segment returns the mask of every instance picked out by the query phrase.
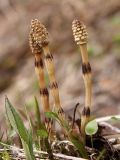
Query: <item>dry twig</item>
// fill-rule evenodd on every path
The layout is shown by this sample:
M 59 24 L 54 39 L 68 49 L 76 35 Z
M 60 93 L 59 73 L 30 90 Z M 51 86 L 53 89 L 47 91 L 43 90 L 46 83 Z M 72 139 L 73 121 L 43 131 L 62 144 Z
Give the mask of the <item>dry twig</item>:
M 8 148 L 6 149 L 0 149 L 0 153 L 5 153 L 3 152 L 7 151 L 12 159 L 16 160 L 21 159 L 25 159 L 25 157 L 24 150 L 16 147 L 17 146 L 12 146 L 6 145 L 4 146 Z M 54 158 L 58 160 L 87 160 L 83 158 L 81 158 L 71 156 L 69 156 L 62 154 L 57 153 L 53 153 Z M 35 158 L 38 159 L 48 159 L 48 153 L 43 151 L 34 150 Z

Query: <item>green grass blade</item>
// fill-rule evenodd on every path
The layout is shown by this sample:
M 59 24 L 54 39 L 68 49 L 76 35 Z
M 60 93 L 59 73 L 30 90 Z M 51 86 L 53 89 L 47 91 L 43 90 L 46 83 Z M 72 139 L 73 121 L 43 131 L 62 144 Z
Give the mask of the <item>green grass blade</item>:
M 71 133 L 69 133 L 69 138 L 70 140 L 79 152 L 82 157 L 84 158 L 88 158 L 88 154 L 87 153 L 84 145 L 82 141 L 82 139 L 81 141 L 78 135 L 76 136 Z
M 6 112 L 8 119 L 9 120 L 11 125 L 13 128 L 19 135 L 21 139 L 24 150 L 26 155 L 26 159 L 29 160 L 35 160 L 33 152 L 33 146 L 31 134 L 29 134 L 29 133 L 26 129 L 19 115 L 9 101 L 8 98 L 5 98 L 5 104 Z
M 37 128 L 40 129 L 41 127 L 42 122 L 41 121 L 41 116 L 39 108 L 38 102 L 36 97 L 34 97 L 35 103 L 35 112 L 37 120 Z
M 34 127 L 31 119 L 28 113 L 27 106 L 25 106 L 25 110 L 27 119 L 29 123 L 29 129 L 30 127 L 29 131 L 33 136 L 33 133 Z
M 11 125 L 14 129 L 25 142 L 26 140 L 26 144 L 28 140 L 28 136 L 26 128 L 25 128 L 21 119 L 18 114 L 9 101 L 7 97 L 5 100 L 5 104 L 6 112 L 8 119 L 9 120 Z
M 31 148 L 30 145 L 27 144 L 27 143 L 25 143 L 26 142 L 21 139 L 22 143 L 26 157 L 26 160 L 35 160 L 35 158 L 34 158 L 33 150 L 31 150 Z M 31 152 L 32 151 L 32 152 Z

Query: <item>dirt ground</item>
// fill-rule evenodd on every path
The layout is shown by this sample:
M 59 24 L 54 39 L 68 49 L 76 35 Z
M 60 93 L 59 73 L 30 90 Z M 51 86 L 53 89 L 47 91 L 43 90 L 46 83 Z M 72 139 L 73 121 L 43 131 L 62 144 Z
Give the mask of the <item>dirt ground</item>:
M 0 99 L 1 116 L 0 121 L 3 121 L 4 103 L 4 98 L 6 94 L 14 106 L 21 108 L 26 104 L 33 107 L 33 97 L 36 96 L 39 100 L 39 90 L 37 78 L 34 69 L 34 57 L 29 49 L 28 36 L 30 23 L 31 19 L 38 18 L 47 28 L 50 34 L 51 48 L 51 52 L 53 53 L 54 57 L 56 72 L 56 76 L 59 86 L 61 100 L 64 110 L 69 111 L 74 107 L 77 102 L 80 102 L 80 110 L 84 105 L 84 85 L 81 72 L 81 58 L 78 47 L 76 45 L 73 40 L 71 25 L 73 19 L 80 19 L 85 23 L 88 29 L 89 39 L 88 50 L 92 68 L 93 82 L 93 104 L 92 113 L 97 116 L 102 116 L 116 114 L 120 114 L 120 41 L 120 0 L 111 0 L 107 1 L 99 0 L 63 0 L 59 1 L 55 0 L 28 0 L 24 1 L 12 0 L 1 0 L 0 5 L 0 20 L 1 24 L 0 29 Z M 47 74 L 46 79 L 47 81 Z

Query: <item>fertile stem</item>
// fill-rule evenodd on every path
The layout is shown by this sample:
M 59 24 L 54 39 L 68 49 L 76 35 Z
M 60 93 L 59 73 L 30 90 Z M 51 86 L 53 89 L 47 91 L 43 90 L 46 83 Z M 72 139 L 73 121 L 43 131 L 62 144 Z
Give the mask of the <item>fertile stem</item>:
M 50 83 L 50 88 L 52 95 L 54 99 L 55 106 L 58 112 L 59 113 L 63 114 L 63 110 L 60 103 L 60 100 L 58 87 L 55 76 L 55 71 L 54 67 L 53 58 L 52 54 L 50 53 L 49 46 L 48 33 L 46 29 L 38 20 L 33 20 L 36 22 L 34 23 L 35 25 L 33 33 L 34 31 L 34 39 L 39 46 L 43 46 L 42 47 L 44 54 L 45 58 L 45 62 L 49 77 Z
M 48 91 L 46 87 L 46 84 L 44 74 L 44 66 L 42 58 L 42 51 L 41 47 L 40 47 L 34 42 L 33 37 L 31 32 L 30 35 L 29 40 L 32 51 L 34 53 L 35 59 L 35 70 L 39 80 L 40 91 L 40 95 L 44 110 L 44 112 L 50 111 L 49 100 L 49 95 Z
M 87 35 L 86 28 L 84 24 L 77 20 L 74 20 L 72 24 L 72 28 L 75 41 L 79 46 L 81 51 L 82 61 L 82 70 L 83 76 L 85 87 L 85 106 L 82 112 L 81 119 L 81 132 L 83 136 L 84 138 L 85 136 L 85 126 L 88 121 L 89 121 L 90 115 L 91 103 L 92 91 L 92 87 L 91 72 L 91 68 L 88 57 L 87 46 Z
M 54 99 L 55 106 L 57 110 L 61 115 L 63 112 L 63 111 L 61 107 L 60 99 L 59 94 L 58 85 L 56 81 L 55 74 L 55 70 L 53 61 L 53 57 L 51 53 L 50 54 L 49 46 L 47 45 L 45 46 L 43 46 L 44 56 L 45 54 L 45 62 L 49 77 L 50 81 L 50 89 L 52 94 L 54 98 Z
M 34 54 L 35 58 L 35 70 L 38 77 L 40 90 L 40 96 L 44 111 L 45 112 L 46 112 L 50 111 L 49 100 L 49 93 L 47 88 L 46 85 L 44 73 L 44 66 L 42 58 L 42 48 L 37 44 L 36 43 L 34 40 L 33 33 L 33 31 L 31 31 L 29 35 L 29 41 L 32 52 Z M 45 118 L 45 123 L 47 128 L 50 129 L 52 124 L 51 124 L 50 120 Z

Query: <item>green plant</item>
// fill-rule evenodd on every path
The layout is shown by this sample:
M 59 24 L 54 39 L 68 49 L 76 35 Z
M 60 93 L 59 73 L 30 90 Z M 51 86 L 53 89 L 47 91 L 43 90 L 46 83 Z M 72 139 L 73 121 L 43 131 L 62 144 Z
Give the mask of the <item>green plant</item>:
M 98 130 L 98 125 L 96 121 L 97 120 L 93 120 L 91 121 L 90 121 L 86 124 L 85 128 L 85 132 L 87 136 L 88 134 L 91 138 L 91 143 L 93 149 L 93 141 L 92 136 L 96 134 Z
M 31 125 L 31 120 L 29 117 L 28 112 L 26 112 L 27 117 L 29 121 L 30 127 L 30 129 L 26 129 L 19 115 L 9 101 L 7 97 L 5 100 L 5 104 L 7 117 L 11 125 L 17 134 L 19 134 L 26 156 L 26 159 L 33 160 L 35 159 L 33 148 L 33 147 L 35 143 L 35 138 L 34 140 L 35 135 L 33 135 L 31 131 L 34 130 L 34 125 Z M 84 145 L 78 133 L 77 135 L 76 132 L 73 131 L 67 120 L 63 119 L 60 115 L 54 112 L 46 112 L 45 115 L 47 118 L 55 120 L 60 124 L 68 138 L 73 144 L 78 151 L 81 156 L 81 157 L 88 158 L 88 154 L 87 153 Z M 36 97 L 35 99 L 36 111 L 37 121 L 37 128 L 34 134 L 36 133 L 37 139 L 37 141 L 40 141 L 40 147 L 39 145 L 38 149 L 46 150 L 51 160 L 54 159 L 53 156 L 51 147 L 50 142 L 49 135 L 48 131 L 45 126 L 44 123 L 41 122 L 40 113 L 38 110 L 38 103 Z
M 22 120 L 19 115 L 9 101 L 7 97 L 5 100 L 5 105 L 6 109 L 7 119 L 9 120 L 10 124 L 16 132 L 20 137 L 22 144 L 23 147 L 26 155 L 26 159 L 29 160 L 34 160 L 35 158 L 33 151 L 33 145 L 35 144 L 35 140 L 34 142 L 33 139 L 35 136 L 36 135 L 33 135 L 31 131 L 35 129 L 33 124 L 32 126 L 31 123 L 31 119 L 29 117 L 28 112 L 26 112 L 28 120 L 30 125 L 30 129 L 28 131 L 25 127 L 22 121 Z M 36 130 L 36 134 L 38 138 L 37 141 L 40 141 L 40 145 L 41 149 L 46 150 L 48 152 L 49 156 L 50 159 L 52 160 L 53 158 L 52 152 L 48 137 L 48 132 L 44 124 L 41 122 L 39 113 L 37 112 L 36 111 L 37 118 L 39 121 L 37 122 L 37 126 L 38 128 Z M 35 101 L 37 109 L 36 110 L 38 111 L 38 106 L 36 98 L 35 97 Z M 40 136 L 40 140 L 39 138 Z
M 19 115 L 13 107 L 9 101 L 7 97 L 6 97 L 5 101 L 5 105 L 7 117 L 10 122 L 11 125 L 16 132 L 17 133 L 18 133 L 21 139 L 22 144 L 26 155 L 26 159 L 29 160 L 34 160 L 35 158 L 33 152 L 33 143 L 31 134 L 25 127 Z
M 61 125 L 65 132 L 65 133 L 70 141 L 71 141 L 76 148 L 79 152 L 80 155 L 84 158 L 88 158 L 88 155 L 86 151 L 85 147 L 81 138 L 79 134 L 78 134 L 74 131 L 70 128 L 73 128 L 69 125 L 68 121 L 67 121 L 60 116 L 56 113 L 52 112 L 47 112 L 46 115 L 49 119 L 50 118 L 54 119 Z

